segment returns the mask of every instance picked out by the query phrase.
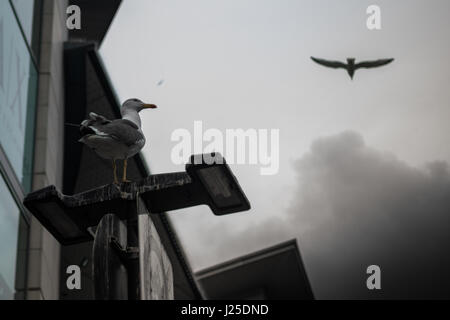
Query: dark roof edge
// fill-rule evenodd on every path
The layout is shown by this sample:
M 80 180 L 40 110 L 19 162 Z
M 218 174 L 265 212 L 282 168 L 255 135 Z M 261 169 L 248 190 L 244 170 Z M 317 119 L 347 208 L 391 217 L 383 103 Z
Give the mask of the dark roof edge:
M 200 270 L 195 273 L 197 279 L 210 276 L 212 272 L 213 274 L 237 267 L 243 264 L 252 262 L 260 260 L 268 256 L 274 255 L 285 251 L 294 248 L 298 255 L 299 261 L 300 262 L 302 261 L 300 256 L 296 238 L 289 240 L 254 252 L 234 258 L 207 268 Z M 303 267 L 303 264 L 300 265 Z
M 201 270 L 195 273 L 196 278 L 198 280 L 210 277 L 222 272 L 228 271 L 246 264 L 254 263 L 269 257 L 281 254 L 287 251 L 294 250 L 300 272 L 307 287 L 306 289 L 314 301 L 315 297 L 311 286 L 300 252 L 297 240 L 296 238 L 290 240 L 276 244 L 276 245 L 259 250 L 215 265 Z
M 105 33 L 104 33 L 99 41 L 99 45 L 100 47 L 103 43 L 103 41 L 106 37 L 110 29 L 110 27 L 114 20 L 116 16 L 118 11 L 119 11 L 122 4 L 122 0 L 119 0 L 119 3 L 116 10 L 115 10 L 114 14 L 113 14 L 108 22 L 108 27 Z
M 312 289 L 311 283 L 310 283 L 307 270 L 306 269 L 304 262 L 301 256 L 300 250 L 298 244 L 297 239 L 293 239 L 295 240 L 295 244 L 297 247 L 298 248 L 296 254 L 298 262 L 304 272 L 302 272 L 302 275 L 304 279 L 304 281 L 307 285 L 307 289 L 313 300 L 315 300 L 315 297 L 314 292 Z
M 110 27 L 114 20 L 122 4 L 122 0 L 69 0 L 68 5 L 76 5 L 80 7 L 81 11 L 82 28 L 69 30 L 69 41 L 79 40 L 85 42 L 93 41 L 101 45 L 110 29 Z
M 183 249 L 180 244 L 177 236 L 174 231 L 174 229 L 166 213 L 163 213 L 156 216 L 160 218 L 165 230 L 169 236 L 171 244 L 179 259 L 180 264 L 189 283 L 193 292 L 198 299 L 203 299 L 203 295 L 201 293 L 193 276 L 193 273 L 187 260 Z M 104 88 L 108 99 L 112 105 L 116 107 L 117 112 L 120 112 L 120 103 L 113 86 L 110 78 L 107 72 L 102 59 L 98 53 L 97 46 L 93 43 L 86 45 L 91 45 L 92 47 L 88 49 L 88 54 L 97 73 L 101 82 L 104 83 Z M 141 152 L 136 157 L 139 171 L 145 176 L 150 175 L 150 171 Z

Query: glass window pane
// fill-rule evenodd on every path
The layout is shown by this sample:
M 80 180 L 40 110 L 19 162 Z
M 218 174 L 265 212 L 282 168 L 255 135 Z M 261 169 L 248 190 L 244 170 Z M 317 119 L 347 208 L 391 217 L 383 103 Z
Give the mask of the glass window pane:
M 14 290 L 17 251 L 17 243 L 19 227 L 19 210 L 2 177 L 0 175 L 0 300 L 9 299 L 14 299 Z
M 11 0 L 16 12 L 27 41 L 31 46 L 33 27 L 33 21 L 35 1 L 33 0 Z M 2 1 L 5 2 L 7 1 Z
M 28 191 L 31 172 L 31 149 L 33 145 L 34 115 L 38 76 L 30 55 L 10 5 L 9 1 L 0 1 L 0 144 L 7 156 L 19 180 L 23 183 L 25 191 Z
M 17 248 L 16 268 L 15 283 L 15 299 L 20 300 L 25 299 L 27 287 L 27 282 L 26 284 L 27 276 L 27 259 L 29 251 L 28 252 L 29 232 L 29 224 L 24 218 L 23 214 L 19 214 L 19 226 Z

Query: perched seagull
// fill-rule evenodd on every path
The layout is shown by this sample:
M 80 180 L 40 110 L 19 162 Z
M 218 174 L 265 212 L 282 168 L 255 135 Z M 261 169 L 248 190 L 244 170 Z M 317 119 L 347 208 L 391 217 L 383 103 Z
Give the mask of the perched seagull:
M 84 120 L 80 126 L 82 137 L 79 141 L 83 143 L 95 151 L 100 157 L 112 160 L 114 183 L 118 183 L 116 168 L 116 160 L 121 159 L 124 161 L 122 182 L 129 182 L 126 178 L 127 164 L 127 160 L 139 152 L 143 147 L 145 143 L 145 138 L 141 129 L 141 120 L 138 113 L 143 109 L 152 108 L 158 108 L 153 104 L 146 104 L 138 99 L 127 99 L 120 108 L 122 119 L 109 120 L 102 116 L 92 112 L 89 115 L 89 119 Z
M 332 61 L 311 57 L 311 59 L 317 63 L 327 67 L 336 68 L 341 68 L 346 69 L 351 79 L 353 79 L 353 76 L 356 70 L 360 68 L 373 68 L 381 66 L 388 64 L 394 60 L 393 58 L 389 59 L 382 59 L 370 61 L 366 61 L 360 62 L 355 64 L 355 58 L 347 58 L 347 64 L 339 61 Z

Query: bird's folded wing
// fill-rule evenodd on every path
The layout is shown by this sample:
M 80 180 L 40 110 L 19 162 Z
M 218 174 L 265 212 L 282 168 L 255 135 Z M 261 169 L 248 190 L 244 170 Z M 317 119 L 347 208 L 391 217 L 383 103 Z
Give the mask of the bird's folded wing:
M 109 123 L 112 121 L 101 115 L 99 115 L 93 112 L 90 112 L 89 115 L 90 120 L 94 121 L 101 124 Z
M 139 131 L 137 126 L 132 122 L 128 120 L 124 119 L 118 119 L 105 124 L 96 124 L 89 126 L 94 132 L 97 135 L 110 137 L 128 146 L 133 145 L 144 139 L 143 134 Z
M 82 136 L 87 135 L 85 134 L 90 134 L 94 133 L 92 129 L 90 128 L 93 127 L 103 125 L 110 123 L 111 123 L 111 120 L 109 120 L 103 116 L 97 114 L 93 112 L 89 112 L 89 118 L 83 121 L 82 122 L 80 126 L 80 131 Z
M 393 61 L 395 59 L 391 58 L 393 59 L 382 59 L 371 61 L 365 61 L 355 64 L 355 69 L 360 68 L 372 68 L 382 66 L 387 64 Z
M 347 67 L 348 66 L 344 63 L 337 61 L 331 61 L 323 59 L 312 57 L 310 58 L 317 63 L 327 67 L 336 68 L 342 68 L 346 69 Z

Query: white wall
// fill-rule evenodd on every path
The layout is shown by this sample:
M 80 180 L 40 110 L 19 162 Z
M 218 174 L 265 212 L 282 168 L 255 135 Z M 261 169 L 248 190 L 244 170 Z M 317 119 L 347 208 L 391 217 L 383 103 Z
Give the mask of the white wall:
M 34 165 L 33 178 L 33 191 L 52 184 L 62 190 L 63 165 L 64 112 L 63 49 L 63 45 L 69 35 L 65 25 L 66 17 L 67 0 L 43 0 L 43 10 L 40 57 L 38 103 L 37 108 Z M 40 224 L 33 216 L 31 223 L 28 271 L 28 299 L 59 299 L 59 274 L 60 248 L 59 244 Z

